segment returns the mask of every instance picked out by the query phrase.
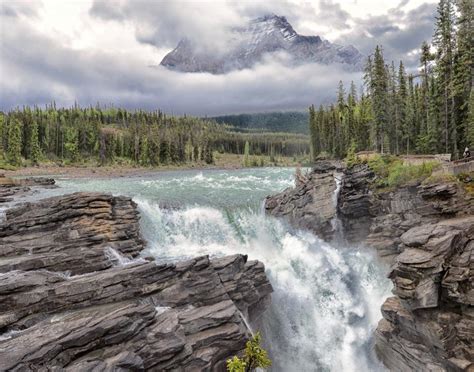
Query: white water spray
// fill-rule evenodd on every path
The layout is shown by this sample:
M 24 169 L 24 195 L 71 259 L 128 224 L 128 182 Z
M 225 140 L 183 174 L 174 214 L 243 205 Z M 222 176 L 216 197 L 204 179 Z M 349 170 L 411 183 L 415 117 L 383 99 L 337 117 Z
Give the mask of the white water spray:
M 149 252 L 159 260 L 175 260 L 206 254 L 218 256 L 237 253 L 248 254 L 251 259 L 258 259 L 265 263 L 268 276 L 275 290 L 272 299 L 272 305 L 254 329 L 262 331 L 273 361 L 273 371 L 290 371 L 342 370 L 346 371 L 382 369 L 373 357 L 370 345 L 372 333 L 380 316 L 379 310 L 388 288 L 379 283 L 384 283 L 383 272 L 370 252 L 347 248 L 335 249 L 309 233 L 291 230 L 282 222 L 250 210 L 244 210 L 239 212 L 223 211 L 209 207 L 191 207 L 181 210 L 163 210 L 153 203 L 138 201 L 144 225 L 154 227 L 145 229 L 146 238 L 150 241 Z
M 310 233 L 291 229 L 283 222 L 265 215 L 261 209 L 261 203 L 265 196 L 282 190 L 294 183 L 294 168 L 261 168 L 232 171 L 169 172 L 125 182 L 121 179 L 66 181 L 60 183 L 63 192 L 96 190 L 134 196 L 140 207 L 142 232 L 148 243 L 148 253 L 154 255 L 158 261 L 174 261 L 206 254 L 217 256 L 239 253 L 264 262 L 268 276 L 274 288 L 271 305 L 257 324 L 252 324 L 254 331 L 260 330 L 273 362 L 272 371 L 375 371 L 384 369 L 374 358 L 371 347 L 372 333 L 381 317 L 380 307 L 390 290 L 390 282 L 385 277 L 385 270 L 372 252 L 356 247 L 345 247 L 336 243 L 327 244 Z M 130 261 L 124 260 L 110 252 L 116 264 L 126 265 Z M 163 209 L 159 205 L 180 205 L 182 209 Z M 338 186 L 334 195 L 336 203 Z

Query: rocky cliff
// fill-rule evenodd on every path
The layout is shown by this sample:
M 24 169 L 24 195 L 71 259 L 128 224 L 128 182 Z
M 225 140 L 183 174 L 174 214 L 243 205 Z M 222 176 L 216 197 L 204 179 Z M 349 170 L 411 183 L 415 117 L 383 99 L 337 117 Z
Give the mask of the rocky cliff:
M 383 317 L 376 331 L 376 352 L 389 369 L 395 371 L 474 371 L 474 197 L 457 182 L 435 182 L 427 184 L 415 183 L 389 190 L 380 190 L 375 187 L 376 176 L 367 165 L 361 164 L 345 170 L 342 179 L 336 211 L 328 212 L 328 203 L 324 203 L 329 197 L 334 169 L 321 170 L 320 165 L 297 187 L 267 200 L 267 212 L 277 216 L 288 216 L 292 224 L 304 228 L 308 228 L 326 239 L 331 237 L 327 229 L 336 212 L 340 220 L 345 238 L 352 243 L 367 245 L 376 249 L 380 256 L 393 263 L 389 275 L 394 285 L 393 297 L 388 298 L 381 309 Z
M 131 198 L 92 193 L 76 193 L 22 205 L 8 210 L 0 230 L 0 358 L 2 370 L 22 371 L 47 369 L 77 371 L 162 370 L 222 370 L 226 359 L 243 349 L 249 333 L 245 318 L 256 318 L 261 314 L 272 290 L 261 263 L 247 260 L 246 256 L 238 255 L 212 259 L 205 256 L 175 263 L 161 263 L 144 256 L 144 243 L 140 235 L 137 209 Z
M 289 188 L 278 194 L 266 198 L 265 203 L 265 209 L 267 213 L 276 217 L 282 217 L 287 219 L 293 226 L 313 231 L 317 235 L 329 241 L 333 236 L 336 228 L 332 222 L 336 216 L 337 208 L 336 194 L 335 193 L 337 185 L 335 176 L 340 170 L 340 165 L 329 162 L 320 162 L 315 166 L 310 174 L 304 176 L 300 176 L 295 187 Z

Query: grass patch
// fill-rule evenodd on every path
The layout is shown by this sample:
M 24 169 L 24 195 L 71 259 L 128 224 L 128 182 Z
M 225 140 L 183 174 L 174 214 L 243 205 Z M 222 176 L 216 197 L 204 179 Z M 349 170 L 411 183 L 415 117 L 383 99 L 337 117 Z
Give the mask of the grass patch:
M 457 176 L 457 178 L 467 193 L 474 196 L 474 172 L 469 172 L 471 173 L 462 173 Z
M 0 155 L 0 170 L 4 170 L 11 171 L 17 170 L 18 168 L 10 164 L 5 160 L 3 156 Z
M 412 164 L 406 164 L 401 160 L 393 156 L 387 155 L 382 155 L 380 156 L 376 156 L 367 162 L 369 166 L 377 176 L 377 187 L 384 188 L 390 188 L 407 185 L 413 183 L 419 183 L 425 180 L 431 176 L 434 170 L 440 166 L 439 162 L 434 161 L 426 162 L 418 165 Z
M 458 183 L 459 179 L 455 176 L 451 174 L 445 173 L 441 173 L 439 174 L 435 174 L 430 176 L 423 181 L 423 184 L 427 184 L 442 183 Z

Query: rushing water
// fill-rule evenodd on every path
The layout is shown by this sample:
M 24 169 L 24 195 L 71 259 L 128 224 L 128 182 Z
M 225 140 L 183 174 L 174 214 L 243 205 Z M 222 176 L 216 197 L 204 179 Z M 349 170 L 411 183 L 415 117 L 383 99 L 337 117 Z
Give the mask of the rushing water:
M 272 357 L 274 371 L 337 371 L 382 370 L 372 351 L 372 334 L 380 317 L 380 307 L 391 286 L 384 275 L 385 269 L 370 250 L 325 243 L 310 233 L 292 229 L 285 222 L 263 215 L 263 197 L 293 185 L 294 168 L 266 168 L 229 171 L 187 171 L 165 172 L 146 177 L 84 180 L 59 179 L 60 190 L 50 190 L 50 194 L 82 190 L 103 191 L 133 196 L 141 212 L 142 232 L 149 243 L 148 253 L 163 261 L 175 260 L 204 254 L 219 255 L 239 253 L 248 254 L 249 259 L 258 259 L 264 263 L 275 292 L 272 296 L 272 305 L 255 327 L 263 332 L 266 346 Z

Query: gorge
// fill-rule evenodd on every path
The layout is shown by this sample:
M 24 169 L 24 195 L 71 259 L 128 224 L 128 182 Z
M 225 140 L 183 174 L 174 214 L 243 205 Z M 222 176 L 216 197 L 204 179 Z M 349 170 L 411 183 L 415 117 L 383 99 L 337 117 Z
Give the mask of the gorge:
M 134 178 L 72 179 L 56 177 L 56 188 L 49 179 L 14 181 L 21 184 L 2 185 L 3 207 L 7 208 L 0 232 L 0 296 L 2 304 L 0 358 L 10 370 L 30 370 L 46 365 L 69 370 L 222 370 L 226 359 L 241 350 L 251 331 L 260 330 L 273 363 L 271 370 L 384 370 L 373 349 L 390 370 L 421 369 L 426 364 L 434 370 L 468 370 L 472 356 L 472 285 L 469 265 L 472 248 L 472 198 L 454 185 L 411 186 L 386 193 L 374 193 L 370 185 L 374 176 L 364 165 L 348 170 L 341 164 L 318 163 L 308 175 L 300 178 L 295 189 L 293 168 L 161 172 Z M 391 288 L 387 272 L 394 283 L 394 297 L 389 297 Z M 389 270 L 397 255 L 403 259 Z M 281 194 L 261 200 L 284 189 Z
M 393 296 L 386 299 L 382 307 L 382 317 L 375 332 L 375 349 L 379 357 L 390 370 L 451 371 L 468 371 L 473 369 L 473 332 L 474 326 L 473 303 L 474 196 L 461 184 L 451 179 L 434 179 L 427 183 L 413 182 L 396 188 L 376 190 L 376 176 L 367 164 L 356 165 L 345 170 L 336 206 L 327 202 L 328 196 L 336 187 L 337 164 L 325 163 L 316 166 L 313 170 L 296 188 L 287 190 L 275 196 L 267 198 L 265 207 L 268 212 L 276 216 L 285 216 L 294 224 L 310 228 L 327 239 L 332 238 L 335 232 L 331 219 L 339 217 L 345 237 L 350 243 L 373 247 L 391 266 L 388 276 L 394 284 Z

